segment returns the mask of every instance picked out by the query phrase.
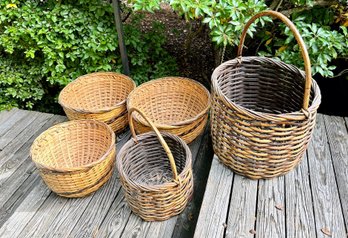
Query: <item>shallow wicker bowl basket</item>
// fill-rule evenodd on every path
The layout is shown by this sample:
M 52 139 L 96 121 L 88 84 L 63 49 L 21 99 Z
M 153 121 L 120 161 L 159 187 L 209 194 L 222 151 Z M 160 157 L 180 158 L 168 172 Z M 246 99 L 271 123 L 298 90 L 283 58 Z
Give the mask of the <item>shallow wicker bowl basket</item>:
M 238 52 L 238 58 L 226 62 L 217 67 L 212 76 L 212 86 L 213 102 L 211 116 L 211 127 L 214 152 L 222 162 L 237 173 L 253 179 L 268 178 L 283 175 L 295 167 L 301 160 L 310 140 L 315 123 L 317 111 L 321 101 L 320 89 L 316 83 L 311 77 L 311 67 L 308 53 L 302 39 L 294 25 L 282 14 L 272 11 L 264 11 L 254 16 L 247 24 L 243 32 Z M 255 20 L 265 15 L 279 18 L 289 26 L 299 44 L 305 64 L 305 73 L 296 67 L 274 59 L 262 57 L 242 57 L 241 55 L 248 26 Z
M 179 136 L 187 143 L 192 142 L 203 130 L 208 118 L 208 111 L 210 107 L 210 95 L 207 89 L 199 83 L 191 79 L 179 77 L 166 77 L 147 82 L 136 88 L 129 96 L 127 102 L 127 107 L 140 109 L 150 120 L 154 122 L 156 127 L 161 131 L 166 131 Z M 143 118 L 140 118 L 136 112 L 133 116 L 135 120 L 135 128 L 138 133 L 143 133 L 151 130 L 149 126 Z
M 58 100 L 70 120 L 83 119 L 94 119 L 107 123 L 117 133 L 123 131 L 128 124 L 126 104 L 126 100 L 129 94 L 136 86 L 134 81 L 130 78 L 122 74 L 110 72 L 98 72 L 81 76 L 66 86 L 61 92 Z
M 192 156 L 189 148 L 185 142 L 179 137 L 165 132 L 161 133 L 154 127 L 155 132 L 150 132 L 135 136 L 133 125 L 130 118 L 130 125 L 134 138 L 128 141 L 121 149 L 117 157 L 116 163 L 120 178 L 127 202 L 128 202 L 132 211 L 146 221 L 159 221 L 168 219 L 173 216 L 180 214 L 186 206 L 192 195 L 193 189 L 192 166 Z M 150 121 L 149 125 L 154 126 Z
M 95 191 L 99 188 L 111 177 L 114 165 L 116 151 L 115 142 L 115 134 L 109 126 L 102 122 L 94 120 L 75 120 L 56 125 L 43 132 L 34 142 L 31 148 L 30 154 L 33 161 L 37 167 L 42 178 L 49 188 L 60 196 L 69 197 L 80 197 L 85 196 Z

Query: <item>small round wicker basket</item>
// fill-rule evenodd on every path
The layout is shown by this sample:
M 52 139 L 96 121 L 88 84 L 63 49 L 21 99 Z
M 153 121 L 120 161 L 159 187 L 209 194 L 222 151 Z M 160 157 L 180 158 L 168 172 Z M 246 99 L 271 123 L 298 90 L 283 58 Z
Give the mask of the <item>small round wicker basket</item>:
M 130 92 L 136 87 L 135 83 L 132 79 L 125 75 L 111 72 L 98 72 L 81 76 L 74 81 L 68 84 L 61 92 L 58 100 L 70 120 L 83 119 L 93 119 L 101 121 L 111 126 L 112 129 L 117 133 L 123 131 L 128 125 L 127 111 L 126 104 L 126 100 Z
M 144 114 L 136 109 L 129 109 L 130 126 L 134 139 L 130 140 L 123 146 L 118 155 L 116 161 L 118 171 L 127 202 L 128 202 L 132 211 L 146 221 L 159 221 L 168 219 L 173 216 L 180 214 L 186 206 L 192 195 L 193 190 L 192 165 L 192 157 L 190 150 L 185 142 L 177 136 L 164 132 L 161 134 L 151 121 L 145 118 L 154 131 L 146 133 L 136 136 L 131 115 L 132 111 L 137 111 L 142 117 Z
M 103 185 L 111 177 L 114 166 L 116 152 L 115 141 L 115 134 L 109 126 L 102 122 L 94 120 L 75 120 L 55 125 L 44 132 L 38 137 L 34 141 L 30 151 L 31 157 L 44 181 L 50 189 L 59 195 L 65 197 L 83 197 L 95 191 Z
M 208 116 L 208 111 L 210 107 L 210 95 L 207 89 L 199 83 L 191 79 L 179 77 L 166 77 L 147 82 L 136 88 L 128 97 L 127 104 L 127 108 L 137 108 L 144 112 L 160 131 L 165 131 L 179 136 L 187 143 L 192 142 L 203 130 L 206 124 Z M 133 116 L 135 128 L 138 133 L 142 133 L 151 131 L 151 129 L 146 121 L 135 113 Z

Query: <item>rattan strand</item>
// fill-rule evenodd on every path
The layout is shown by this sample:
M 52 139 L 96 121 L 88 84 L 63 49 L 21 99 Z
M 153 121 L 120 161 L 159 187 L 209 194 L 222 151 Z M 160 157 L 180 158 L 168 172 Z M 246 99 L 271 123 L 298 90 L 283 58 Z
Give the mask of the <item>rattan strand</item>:
M 104 123 L 94 120 L 76 120 L 55 125 L 44 132 L 33 142 L 30 153 L 33 161 L 37 167 L 42 178 L 49 188 L 60 196 L 69 197 L 83 197 L 95 191 L 103 185 L 112 175 L 116 153 L 115 140 L 115 135 L 111 128 Z
M 159 132 L 156 128 L 154 132 L 150 132 L 139 135 L 130 140 L 123 146 L 118 155 L 116 162 L 121 182 L 125 195 L 126 199 L 129 204 L 132 211 L 146 221 L 159 221 L 168 219 L 173 216 L 180 214 L 184 209 L 192 195 L 193 189 L 192 166 L 192 155 L 186 143 L 179 137 L 166 132 Z M 130 114 L 130 125 L 134 137 L 135 134 L 132 120 Z M 130 109 L 130 113 L 137 109 Z M 149 122 L 150 126 L 154 124 Z
M 127 102 L 127 108 L 137 108 L 144 112 L 160 131 L 166 131 L 179 136 L 187 143 L 192 142 L 203 130 L 208 118 L 208 111 L 210 107 L 210 95 L 207 89 L 199 83 L 190 79 L 178 77 L 167 77 L 150 81 L 139 86 L 129 95 Z M 135 128 L 138 133 L 143 133 L 152 130 L 143 118 L 139 118 L 136 112 L 133 116 L 135 120 Z
M 222 162 L 237 173 L 253 179 L 268 178 L 283 175 L 295 167 L 301 160 L 310 140 L 314 125 L 317 111 L 321 101 L 320 89 L 313 79 L 308 99 L 304 98 L 305 85 L 307 85 L 305 73 L 294 66 L 273 59 L 261 57 L 239 57 L 221 64 L 212 74 L 212 111 L 211 128 L 214 151 Z M 275 16 L 273 11 L 266 11 L 255 16 L 252 21 L 261 16 L 268 15 L 279 17 L 278 12 Z M 304 54 L 308 54 L 305 46 L 301 45 Z M 307 100 L 309 105 L 308 109 L 303 108 Z M 310 63 L 306 62 L 307 68 Z M 311 76 L 306 78 L 311 80 Z
M 133 80 L 127 76 L 121 74 L 110 72 L 98 72 L 85 75 L 78 78 L 74 81 L 68 84 L 61 92 L 59 96 L 59 102 L 62 106 L 66 114 L 70 120 L 83 119 L 93 119 L 101 121 L 111 126 L 116 133 L 123 131 L 128 125 L 128 120 L 126 104 L 126 100 L 130 92 L 135 88 L 135 84 Z

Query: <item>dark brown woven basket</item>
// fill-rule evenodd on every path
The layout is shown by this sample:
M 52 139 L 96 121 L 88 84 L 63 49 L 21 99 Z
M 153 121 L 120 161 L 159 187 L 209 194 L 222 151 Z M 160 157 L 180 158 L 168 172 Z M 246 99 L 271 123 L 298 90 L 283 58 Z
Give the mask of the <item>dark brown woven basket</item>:
M 290 20 L 280 13 L 272 11 L 264 11 L 254 16 L 246 25 L 242 34 L 237 58 L 226 62 L 217 67 L 212 76 L 212 92 L 213 96 L 211 126 L 214 151 L 222 162 L 237 173 L 253 179 L 268 178 L 285 174 L 293 168 L 300 162 L 309 142 L 315 122 L 316 114 L 321 101 L 320 89 L 314 80 L 312 82 L 310 60 L 304 43 L 299 33 Z M 258 18 L 266 15 L 276 17 L 282 20 L 293 32 L 300 47 L 305 64 L 305 73 L 293 66 L 274 59 L 262 57 L 241 57 L 245 38 L 248 27 Z
M 192 165 L 192 156 L 189 148 L 185 142 L 178 136 L 164 132 L 159 132 L 152 122 L 147 119 L 141 111 L 133 108 L 129 110 L 129 118 L 130 126 L 134 139 L 129 140 L 122 148 L 117 157 L 116 163 L 122 185 L 126 199 L 132 211 L 137 214 L 143 219 L 147 221 L 158 221 L 165 220 L 182 212 L 192 195 L 193 190 Z M 136 110 L 140 116 L 144 117 L 148 124 L 153 128 L 154 132 L 149 132 L 136 136 L 131 113 Z

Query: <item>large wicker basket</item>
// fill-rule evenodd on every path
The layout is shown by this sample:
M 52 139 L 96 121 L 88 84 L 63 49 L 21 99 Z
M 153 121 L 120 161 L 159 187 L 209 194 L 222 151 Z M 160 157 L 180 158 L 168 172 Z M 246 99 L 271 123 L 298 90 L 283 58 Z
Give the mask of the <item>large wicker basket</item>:
M 117 157 L 116 163 L 125 196 L 129 204 L 132 211 L 137 214 L 143 219 L 147 221 L 158 221 L 165 220 L 182 212 L 192 195 L 193 190 L 192 167 L 192 156 L 190 150 L 185 142 L 177 136 L 164 132 L 161 134 L 151 121 L 145 118 L 154 131 L 146 133 L 136 136 L 131 115 L 131 113 L 135 110 L 143 117 L 143 113 L 135 109 L 130 109 L 129 114 L 130 127 L 134 138 L 127 142 L 120 151 Z
M 111 177 L 114 165 L 116 149 L 115 144 L 115 134 L 109 126 L 102 122 L 94 120 L 76 120 L 56 125 L 43 132 L 34 142 L 31 148 L 31 157 L 38 169 L 41 176 L 49 188 L 60 196 L 69 197 L 80 197 L 88 195 L 102 186 Z
M 264 11 L 254 16 L 246 25 L 242 34 L 238 52 L 238 58 L 226 62 L 217 67 L 212 76 L 212 90 L 213 98 L 211 126 L 214 151 L 222 162 L 237 173 L 253 179 L 268 178 L 285 174 L 293 168 L 300 162 L 309 142 L 315 122 L 317 110 L 321 101 L 321 96 L 319 88 L 315 81 L 311 77 L 311 67 L 309 57 L 304 43 L 299 33 L 290 20 L 280 13 L 272 11 Z M 305 73 L 293 66 L 274 59 L 259 57 L 242 57 L 241 55 L 247 30 L 251 23 L 258 18 L 267 15 L 276 17 L 282 20 L 293 32 L 301 50 L 305 65 Z
M 199 83 L 191 79 L 179 77 L 166 77 L 147 82 L 136 88 L 128 97 L 127 104 L 127 108 L 137 108 L 144 112 L 160 131 L 165 131 L 179 136 L 187 143 L 192 142 L 203 130 L 206 124 L 208 116 L 208 111 L 210 107 L 210 95 L 207 89 Z M 142 133 L 151 131 L 151 129 L 146 121 L 135 113 L 133 115 L 135 128 L 138 133 Z
M 134 81 L 130 78 L 121 74 L 110 72 L 98 72 L 81 76 L 74 81 L 68 84 L 61 92 L 59 96 L 59 102 L 62 106 L 66 114 L 70 120 L 83 119 L 93 119 L 101 121 L 111 126 L 116 133 L 120 132 L 128 126 L 128 122 L 126 104 L 126 100 L 129 94 L 135 87 Z

